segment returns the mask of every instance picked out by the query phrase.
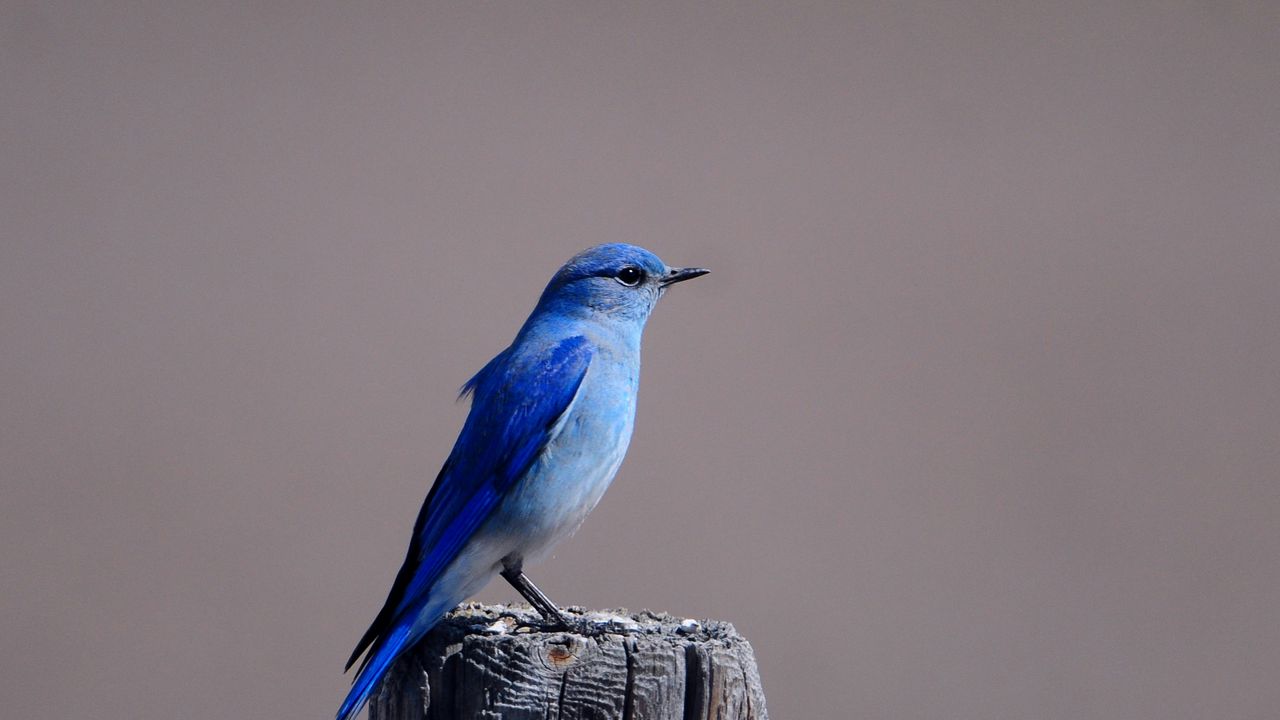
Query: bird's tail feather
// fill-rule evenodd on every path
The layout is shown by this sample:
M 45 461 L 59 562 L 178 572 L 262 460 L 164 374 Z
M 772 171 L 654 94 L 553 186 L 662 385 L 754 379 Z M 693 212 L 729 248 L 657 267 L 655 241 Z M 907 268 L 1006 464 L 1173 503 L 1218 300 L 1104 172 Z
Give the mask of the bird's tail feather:
M 337 714 L 337 720 L 351 720 L 358 714 L 393 662 L 412 644 L 410 636 L 411 628 L 405 624 L 397 627 L 374 646 L 354 680 L 353 685 Z

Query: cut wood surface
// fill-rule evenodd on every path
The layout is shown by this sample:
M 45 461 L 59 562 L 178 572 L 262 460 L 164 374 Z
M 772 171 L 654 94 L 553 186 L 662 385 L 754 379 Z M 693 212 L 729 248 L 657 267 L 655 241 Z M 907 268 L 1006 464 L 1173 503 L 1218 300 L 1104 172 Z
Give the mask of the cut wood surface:
M 587 611 L 574 607 L 562 608 L 573 626 L 566 630 L 548 628 L 537 614 L 526 607 L 465 604 L 448 616 L 416 647 L 396 662 L 370 703 L 370 720 L 524 720 L 616 719 L 621 720 L 767 720 L 765 701 L 752 649 L 728 622 L 696 621 L 651 612 Z

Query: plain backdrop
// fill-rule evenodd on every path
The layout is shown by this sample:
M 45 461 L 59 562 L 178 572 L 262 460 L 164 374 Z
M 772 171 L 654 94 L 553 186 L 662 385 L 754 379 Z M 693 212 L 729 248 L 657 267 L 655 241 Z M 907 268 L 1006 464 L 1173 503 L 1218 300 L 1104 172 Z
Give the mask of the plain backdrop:
M 347 686 L 340 667 L 390 587 L 418 508 L 466 413 L 456 388 L 509 341 L 557 265 L 582 248 L 607 240 L 641 243 L 674 265 L 707 265 L 714 274 L 668 293 L 648 326 L 636 435 L 616 483 L 579 533 L 530 574 L 559 602 L 729 619 L 755 644 L 773 718 L 960 719 L 1272 718 L 1280 698 L 1280 2 L 1135 2 L 561 3 L 4 2 L 0 15 L 0 692 L 6 718 L 330 718 Z M 480 598 L 515 599 L 496 582 Z

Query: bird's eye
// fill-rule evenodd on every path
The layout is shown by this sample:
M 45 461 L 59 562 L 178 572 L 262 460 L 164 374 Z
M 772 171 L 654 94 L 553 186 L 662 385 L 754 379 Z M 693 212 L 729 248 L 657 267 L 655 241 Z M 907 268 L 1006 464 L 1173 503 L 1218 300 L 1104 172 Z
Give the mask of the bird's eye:
M 640 284 L 646 274 L 639 268 L 632 266 L 626 266 L 619 270 L 616 276 L 617 281 L 623 285 L 629 287 L 634 287 Z

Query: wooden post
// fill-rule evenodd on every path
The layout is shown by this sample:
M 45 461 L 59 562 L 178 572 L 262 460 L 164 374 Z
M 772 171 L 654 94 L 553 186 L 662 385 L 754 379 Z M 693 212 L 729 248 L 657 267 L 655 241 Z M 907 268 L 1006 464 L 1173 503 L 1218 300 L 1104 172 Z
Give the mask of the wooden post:
M 697 622 L 649 612 L 586 612 L 579 608 L 562 608 L 575 625 L 568 631 L 546 631 L 538 615 L 526 607 L 467 604 L 454 611 L 394 665 L 370 702 L 370 720 L 587 720 L 767 720 L 764 695 L 751 647 L 729 623 L 716 621 Z

